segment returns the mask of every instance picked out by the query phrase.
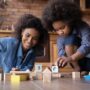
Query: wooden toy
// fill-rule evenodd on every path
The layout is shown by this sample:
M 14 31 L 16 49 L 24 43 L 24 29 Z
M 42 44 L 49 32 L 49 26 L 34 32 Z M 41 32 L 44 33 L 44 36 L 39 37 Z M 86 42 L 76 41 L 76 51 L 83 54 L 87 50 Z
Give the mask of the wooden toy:
M 9 73 L 13 74 L 11 75 L 16 75 L 20 76 L 20 81 L 30 80 L 29 79 L 29 75 L 30 73 L 23 71 L 13 71 Z
M 51 72 L 47 67 L 43 72 L 43 82 L 51 82 Z
M 51 68 L 52 74 L 52 79 L 56 78 L 60 78 L 61 77 L 61 73 L 60 75 L 58 67 L 57 65 L 53 65 Z
M 34 71 L 35 72 L 30 72 L 30 77 L 29 75 L 30 79 L 31 80 L 36 80 L 36 72 Z
M 43 73 L 41 72 L 37 72 L 36 75 L 37 80 L 42 80 L 43 78 Z
M 20 82 L 20 78 L 21 80 L 20 75 L 16 75 L 14 74 L 12 75 L 11 76 L 11 83 L 14 84 L 19 84 Z
M 11 73 L 4 73 L 4 80 L 3 78 L 4 82 L 12 80 L 11 79 Z
M 58 73 L 58 66 L 52 66 L 51 71 L 52 69 L 52 73 Z
M 61 77 L 61 73 L 52 73 L 52 79 L 56 78 L 60 78 Z
M 72 72 L 72 78 L 75 79 L 80 79 L 80 72 Z
M 2 79 L 2 74 L 0 72 L 0 82 Z
M 42 64 L 35 64 L 35 71 L 38 72 L 42 72 Z
M 11 90 L 19 90 L 20 88 L 19 89 L 20 85 L 20 76 L 18 75 L 11 75 L 11 81 L 10 79 L 11 85 Z
M 4 80 L 3 79 L 3 71 L 0 67 L 0 81 Z

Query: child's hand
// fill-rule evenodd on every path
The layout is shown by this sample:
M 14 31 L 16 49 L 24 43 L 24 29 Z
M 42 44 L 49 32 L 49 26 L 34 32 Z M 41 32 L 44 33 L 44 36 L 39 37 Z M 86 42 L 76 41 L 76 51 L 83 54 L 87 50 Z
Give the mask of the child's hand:
M 71 57 L 67 57 L 64 56 L 60 57 L 57 59 L 57 64 L 59 68 L 61 67 L 65 67 L 69 61 L 70 62 L 72 60 Z
M 50 63 L 48 66 L 48 67 L 51 71 L 52 66 L 55 66 L 55 64 Z
M 60 60 L 63 58 L 60 57 L 56 60 L 55 65 L 58 66 L 60 69 L 61 65 Z

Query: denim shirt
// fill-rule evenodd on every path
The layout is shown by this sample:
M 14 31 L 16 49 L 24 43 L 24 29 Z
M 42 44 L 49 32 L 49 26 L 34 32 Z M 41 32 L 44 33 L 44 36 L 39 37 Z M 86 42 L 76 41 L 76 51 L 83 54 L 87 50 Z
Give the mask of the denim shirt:
M 30 49 L 27 54 L 25 58 L 25 61 L 22 63 L 21 64 L 23 56 L 22 48 L 22 44 L 21 41 L 20 43 L 18 39 L 11 37 L 6 37 L 4 38 L 0 38 L 0 67 L 2 67 L 4 72 L 6 73 L 10 72 L 13 67 L 16 67 L 23 71 L 27 70 L 28 69 L 32 70 L 32 69 L 34 65 L 35 59 L 35 55 L 33 49 Z
M 77 52 L 78 50 L 81 54 L 86 55 L 84 56 L 90 58 L 90 26 L 88 25 L 84 22 L 82 22 L 82 24 L 77 27 L 73 30 L 73 34 L 76 34 L 77 37 L 78 35 L 81 39 L 81 45 L 78 47 Z M 61 56 L 65 54 L 63 43 L 64 38 L 60 38 L 60 36 L 57 40 L 58 51 L 58 55 Z M 68 41 L 70 41 L 69 39 Z M 62 39 L 62 40 L 61 41 L 61 39 Z
M 74 45 L 78 47 L 80 46 L 81 39 L 74 34 L 70 35 L 66 37 L 65 37 L 61 36 L 63 37 L 58 37 L 57 41 L 58 51 L 58 56 L 66 56 L 65 46 L 68 45 Z

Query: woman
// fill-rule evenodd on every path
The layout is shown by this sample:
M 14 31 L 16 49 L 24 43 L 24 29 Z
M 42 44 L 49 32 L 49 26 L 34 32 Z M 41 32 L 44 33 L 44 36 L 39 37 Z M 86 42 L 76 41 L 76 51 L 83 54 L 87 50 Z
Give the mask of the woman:
M 30 14 L 26 14 L 22 16 L 18 21 L 15 26 L 15 37 L 8 37 L 0 38 L 0 60 L 1 64 L 0 64 L 3 69 L 4 72 L 7 73 L 11 71 L 12 70 L 14 71 L 19 70 L 21 71 L 32 70 L 35 62 L 35 56 L 36 58 L 34 50 L 38 45 L 38 44 L 42 44 L 46 43 L 44 42 L 45 36 L 46 38 L 48 34 L 47 32 L 43 27 L 41 22 L 40 19 Z

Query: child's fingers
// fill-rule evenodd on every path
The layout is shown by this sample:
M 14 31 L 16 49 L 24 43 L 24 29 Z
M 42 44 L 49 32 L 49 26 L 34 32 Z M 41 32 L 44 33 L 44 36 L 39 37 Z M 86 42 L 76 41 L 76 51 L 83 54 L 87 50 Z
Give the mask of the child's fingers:
M 64 67 L 66 63 L 64 60 L 62 63 L 62 67 Z
M 61 58 L 60 56 L 57 60 L 57 66 L 59 67 L 60 66 L 60 62 Z
M 53 65 L 51 62 L 49 65 L 48 63 L 48 67 L 51 71 L 51 68 Z
M 17 68 L 12 68 L 12 71 L 15 71 L 16 69 Z
M 59 67 L 62 67 L 62 65 L 64 61 L 63 59 L 60 59 L 59 63 Z
M 58 66 L 57 61 L 53 64 L 56 66 Z

